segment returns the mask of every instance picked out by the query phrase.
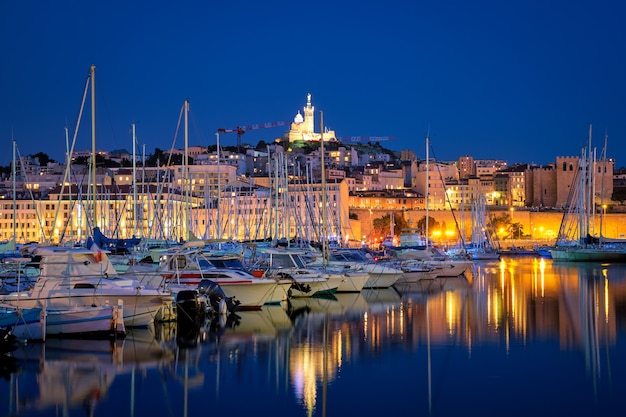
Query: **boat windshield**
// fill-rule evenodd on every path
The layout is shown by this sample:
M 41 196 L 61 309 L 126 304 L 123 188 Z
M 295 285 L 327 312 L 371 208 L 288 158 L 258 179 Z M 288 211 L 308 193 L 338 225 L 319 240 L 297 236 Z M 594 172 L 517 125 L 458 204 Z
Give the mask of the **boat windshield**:
M 207 261 L 215 267 L 219 268 L 240 269 L 245 269 L 243 263 L 237 258 L 234 258 L 230 259 L 210 259 Z
M 292 256 L 293 262 L 298 268 L 306 268 L 306 265 L 304 261 L 300 255 L 294 255 Z
M 331 259 L 336 260 L 342 261 L 365 262 L 369 261 L 367 254 L 361 251 L 357 250 L 345 250 L 343 251 L 339 251 L 335 253 L 331 254 Z
M 271 266 L 274 268 L 292 268 L 294 267 L 294 263 L 290 256 L 287 254 L 273 254 L 271 260 Z

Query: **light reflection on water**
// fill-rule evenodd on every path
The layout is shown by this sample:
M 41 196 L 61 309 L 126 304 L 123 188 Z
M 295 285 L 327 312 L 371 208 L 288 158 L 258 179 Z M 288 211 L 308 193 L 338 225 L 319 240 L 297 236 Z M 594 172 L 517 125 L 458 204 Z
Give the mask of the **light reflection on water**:
M 216 320 L 184 333 L 171 324 L 131 332 L 125 341 L 49 341 L 44 345 L 29 345 L 3 360 L 0 399 L 3 415 L 108 415 L 129 416 L 218 414 L 233 415 L 278 413 L 293 416 L 356 415 L 367 416 L 393 412 L 445 416 L 471 412 L 487 415 L 615 415 L 623 413 L 626 371 L 624 341 L 626 310 L 626 265 L 615 265 L 554 263 L 540 258 L 527 257 L 475 264 L 467 276 L 426 280 L 394 290 L 368 290 L 355 294 L 339 294 L 330 298 L 297 299 L 285 306 L 273 306 Z

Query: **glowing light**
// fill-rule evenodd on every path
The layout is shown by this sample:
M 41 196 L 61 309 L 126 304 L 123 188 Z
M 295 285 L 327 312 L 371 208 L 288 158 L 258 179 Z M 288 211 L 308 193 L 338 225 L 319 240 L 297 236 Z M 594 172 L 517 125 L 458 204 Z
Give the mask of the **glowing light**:
M 605 321 L 608 325 L 609 319 L 609 283 L 607 273 L 607 271 L 604 267 L 602 270 L 602 274 L 604 278 L 604 303 L 605 317 Z
M 540 262 L 539 265 L 539 272 L 541 275 L 541 298 L 544 298 L 546 295 L 546 273 L 545 275 L 546 269 L 546 265 L 545 261 L 542 257 Z
M 504 288 L 505 286 L 505 279 L 506 263 L 504 259 L 502 259 L 501 258 L 499 268 L 500 266 L 500 280 L 501 288 Z

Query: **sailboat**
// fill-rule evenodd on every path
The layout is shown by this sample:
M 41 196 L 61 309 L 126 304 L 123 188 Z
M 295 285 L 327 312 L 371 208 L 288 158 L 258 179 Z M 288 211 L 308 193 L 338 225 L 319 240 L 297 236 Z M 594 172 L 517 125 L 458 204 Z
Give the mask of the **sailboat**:
M 423 236 L 414 228 L 404 230 L 401 236 L 401 245 L 396 252 L 396 257 L 399 261 L 397 266 L 405 272 L 403 277 L 398 280 L 399 284 L 404 282 L 441 277 L 452 277 L 461 275 L 472 265 L 472 261 L 464 257 L 454 257 L 447 254 L 439 248 L 434 246 L 429 237 L 429 231 L 430 183 L 430 138 L 428 133 L 426 137 L 425 165 L 426 169 L 425 176 L 425 231 Z
M 477 200 L 472 208 L 472 241 L 471 245 L 467 250 L 468 252 L 474 260 L 498 260 L 500 257 L 499 251 L 496 249 L 487 224 L 487 211 L 485 197 L 477 193 Z
M 556 261 L 591 262 L 595 261 L 602 262 L 626 262 L 626 241 L 617 239 L 608 239 L 602 235 L 601 229 L 598 236 L 593 236 L 594 215 L 596 211 L 595 181 L 598 170 L 595 152 L 592 148 L 592 128 L 590 124 L 587 150 L 582 148 L 578 169 L 573 181 L 572 191 L 569 197 L 568 206 L 564 213 L 555 247 L 550 250 L 551 258 Z M 606 158 L 606 138 L 600 170 L 603 180 L 605 174 Z M 602 201 L 604 201 L 604 187 L 602 187 Z

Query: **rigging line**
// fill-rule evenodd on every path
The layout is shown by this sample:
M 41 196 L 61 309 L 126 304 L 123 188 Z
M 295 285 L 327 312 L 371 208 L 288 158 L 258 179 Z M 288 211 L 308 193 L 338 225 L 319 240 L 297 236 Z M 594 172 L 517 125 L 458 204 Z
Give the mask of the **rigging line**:
M 571 212 L 572 208 L 577 206 L 573 203 L 578 197 L 579 187 L 577 184 L 579 183 L 580 167 L 578 168 L 574 174 L 572 185 L 569 190 L 568 195 L 564 209 L 564 214 L 562 218 L 557 237 L 557 242 L 560 240 L 566 240 L 570 236 L 571 230 L 571 224 L 575 224 L 571 218 L 573 213 Z
M 290 198 L 292 200 L 289 206 L 293 212 L 293 217 L 295 229 L 294 239 L 299 240 L 303 239 L 306 225 L 302 215 L 302 211 L 298 203 L 301 198 L 301 184 L 299 168 L 299 164 L 294 161 L 294 179 L 292 180 L 293 188 Z
M 321 224 L 319 217 L 316 212 L 314 203 L 310 194 L 310 190 L 308 190 L 305 199 L 305 204 L 306 210 L 309 216 L 311 225 L 310 230 L 313 236 L 309 236 L 310 240 L 314 240 L 320 242 L 322 238 L 320 231 L 320 227 L 314 226 Z M 313 185 L 309 184 L 309 188 Z
M 190 112 L 189 116 L 190 116 L 191 125 L 193 129 L 194 133 L 199 139 L 199 143 L 207 143 L 208 141 L 204 135 L 203 133 L 203 129 L 200 128 L 195 113 Z
M 35 214 L 41 231 L 43 232 L 43 228 L 42 220 L 40 216 L 39 210 L 35 210 Z M 26 182 L 26 174 L 24 165 L 20 162 L 20 173 L 24 179 L 25 184 Z M 31 188 L 27 187 L 29 195 L 31 199 L 31 202 L 33 202 L 33 206 L 35 206 L 35 201 L 33 193 Z M 19 147 L 15 141 L 15 150 L 17 154 L 19 161 L 22 161 L 22 157 L 19 151 Z M 18 219 L 14 218 L 14 223 Z M 18 236 L 14 236 L 15 239 Z M 45 235 L 44 233 L 41 235 Z
M 65 237 L 66 232 L 70 222 L 71 222 L 73 218 L 72 216 L 73 210 L 76 205 L 78 202 L 77 200 L 73 200 L 70 205 L 69 208 L 69 212 L 70 214 L 67 222 L 64 222 L 65 224 L 60 234 L 59 240 L 61 243 Z
M 312 234 L 316 233 L 313 229 L 313 220 L 309 198 L 310 188 L 308 164 L 305 160 L 304 169 L 304 178 L 302 175 L 302 165 L 298 162 L 298 168 L 299 186 L 300 184 L 299 193 L 304 206 L 302 209 L 302 225 L 303 229 L 302 237 L 305 242 L 310 243 L 312 239 Z M 307 181 L 305 182 L 300 178 L 303 178 Z
M 157 221 L 151 223 L 147 231 L 148 235 L 157 238 L 159 231 L 162 238 L 163 232 L 163 220 L 161 216 L 161 202 L 162 189 L 164 185 L 160 180 L 161 175 L 159 165 L 160 167 L 159 160 L 157 157 L 156 165 L 157 169 L 156 174 L 156 178 L 157 184 L 155 189 L 156 193 L 152 192 L 150 185 L 147 188 L 148 201 L 152 203 L 148 208 L 148 214 L 151 207 L 153 210 L 153 219 Z M 169 172 L 169 168 L 166 168 L 165 173 Z M 155 198 L 151 198 L 154 194 Z
M 59 202 L 62 200 L 65 187 L 66 182 L 67 183 L 70 176 L 70 161 L 73 154 L 82 117 L 86 101 L 87 94 L 89 90 L 89 87 L 92 73 L 90 70 L 87 76 L 80 107 L 79 106 L 78 118 L 76 126 L 74 131 L 71 148 L 68 153 L 68 161 L 66 161 L 66 168 L 65 172 L 64 177 L 59 195 Z M 57 209 L 53 218 L 53 224 L 56 224 L 59 214 L 60 204 L 58 204 Z M 52 238 L 52 229 L 50 235 L 48 239 L 48 243 L 50 243 Z
M 60 233 L 59 242 L 63 241 L 67 230 L 70 225 L 73 218 L 73 210 L 77 203 L 78 205 L 78 197 L 75 201 L 70 198 L 69 212 L 68 219 L 64 224 L 64 226 Z M 72 190 L 71 177 L 70 179 L 68 196 L 72 194 Z M 79 194 L 79 186 L 82 186 L 82 179 L 79 185 L 77 180 L 77 198 Z M 42 231 L 42 236 L 45 236 L 45 232 L 43 230 L 43 225 L 41 225 Z M 83 180 L 84 178 L 84 172 L 83 174 Z M 61 200 L 59 197 L 59 203 Z M 52 237 L 52 232 L 51 235 Z
M 177 124 L 172 143 L 165 167 L 166 176 L 171 177 L 170 169 L 172 157 L 181 123 L 183 117 L 184 111 L 186 104 L 186 100 L 181 107 Z M 155 219 L 158 221 L 154 223 L 158 227 L 163 235 L 163 220 L 158 213 L 160 206 L 159 202 L 161 201 L 163 194 L 163 190 L 165 182 L 158 184 L 156 198 L 154 201 L 155 207 Z M 159 166 L 157 158 L 157 168 Z M 157 179 L 159 174 L 157 170 Z M 170 180 L 172 178 L 167 178 Z
M 103 94 L 104 89 L 100 89 L 98 95 L 100 102 L 104 105 L 105 111 L 107 118 L 108 125 L 111 131 L 113 137 L 113 141 L 118 148 L 120 145 L 118 139 L 119 135 L 115 131 L 113 122 L 112 121 L 112 116 L 111 107 L 107 104 L 109 104 L 106 98 L 106 94 Z
M 304 203 L 304 215 L 306 223 L 305 226 L 305 241 L 308 246 L 314 241 L 317 242 L 321 241 L 321 236 L 319 232 L 319 227 L 315 226 L 319 223 L 314 213 L 314 203 L 312 200 L 312 189 L 313 185 L 311 180 L 312 176 L 312 170 L 311 163 L 305 162 L 304 168 L 306 181 L 303 185 L 302 192 L 302 199 Z
M 488 232 L 487 236 L 488 242 L 492 248 L 499 250 L 501 249 L 499 239 L 497 234 L 495 222 L 495 218 L 491 210 L 487 210 L 486 203 L 485 201 L 484 207 L 484 211 L 489 214 L 488 220 L 490 221 L 486 224 L 490 227 L 488 227 Z
M 119 214 L 115 216 L 115 226 L 111 234 L 119 239 L 120 225 L 120 221 L 123 216 L 129 214 L 125 212 L 127 210 L 128 198 L 124 198 L 123 206 L 119 209 Z M 118 191 L 121 195 L 121 190 L 117 184 L 115 184 L 114 195 L 116 203 L 120 200 L 118 198 Z M 117 212 L 117 204 L 115 204 L 116 210 Z
M 600 229 L 599 233 L 600 239 L 600 244 L 603 244 L 604 237 L 602 231 L 604 216 L 605 194 L 605 190 L 604 181 L 606 170 L 606 152 L 608 137 L 608 133 L 605 132 L 605 138 L 602 156 L 601 179 L 601 201 L 602 215 L 600 218 Z M 595 207 L 594 212 L 595 214 Z
M 448 202 L 452 216 L 454 220 L 456 229 L 458 234 L 461 239 L 461 244 L 464 251 L 466 248 L 464 238 L 463 240 L 464 233 L 461 233 L 461 230 L 458 221 L 457 221 L 455 212 L 452 208 L 452 205 L 448 194 L 445 190 L 445 183 L 443 178 L 441 172 L 440 168 L 438 164 L 436 164 L 437 171 L 439 175 L 441 181 L 444 186 L 444 193 L 446 197 L 446 201 Z M 429 143 L 430 148 L 430 152 L 433 156 L 433 158 L 436 162 L 436 156 L 432 147 L 432 143 Z

